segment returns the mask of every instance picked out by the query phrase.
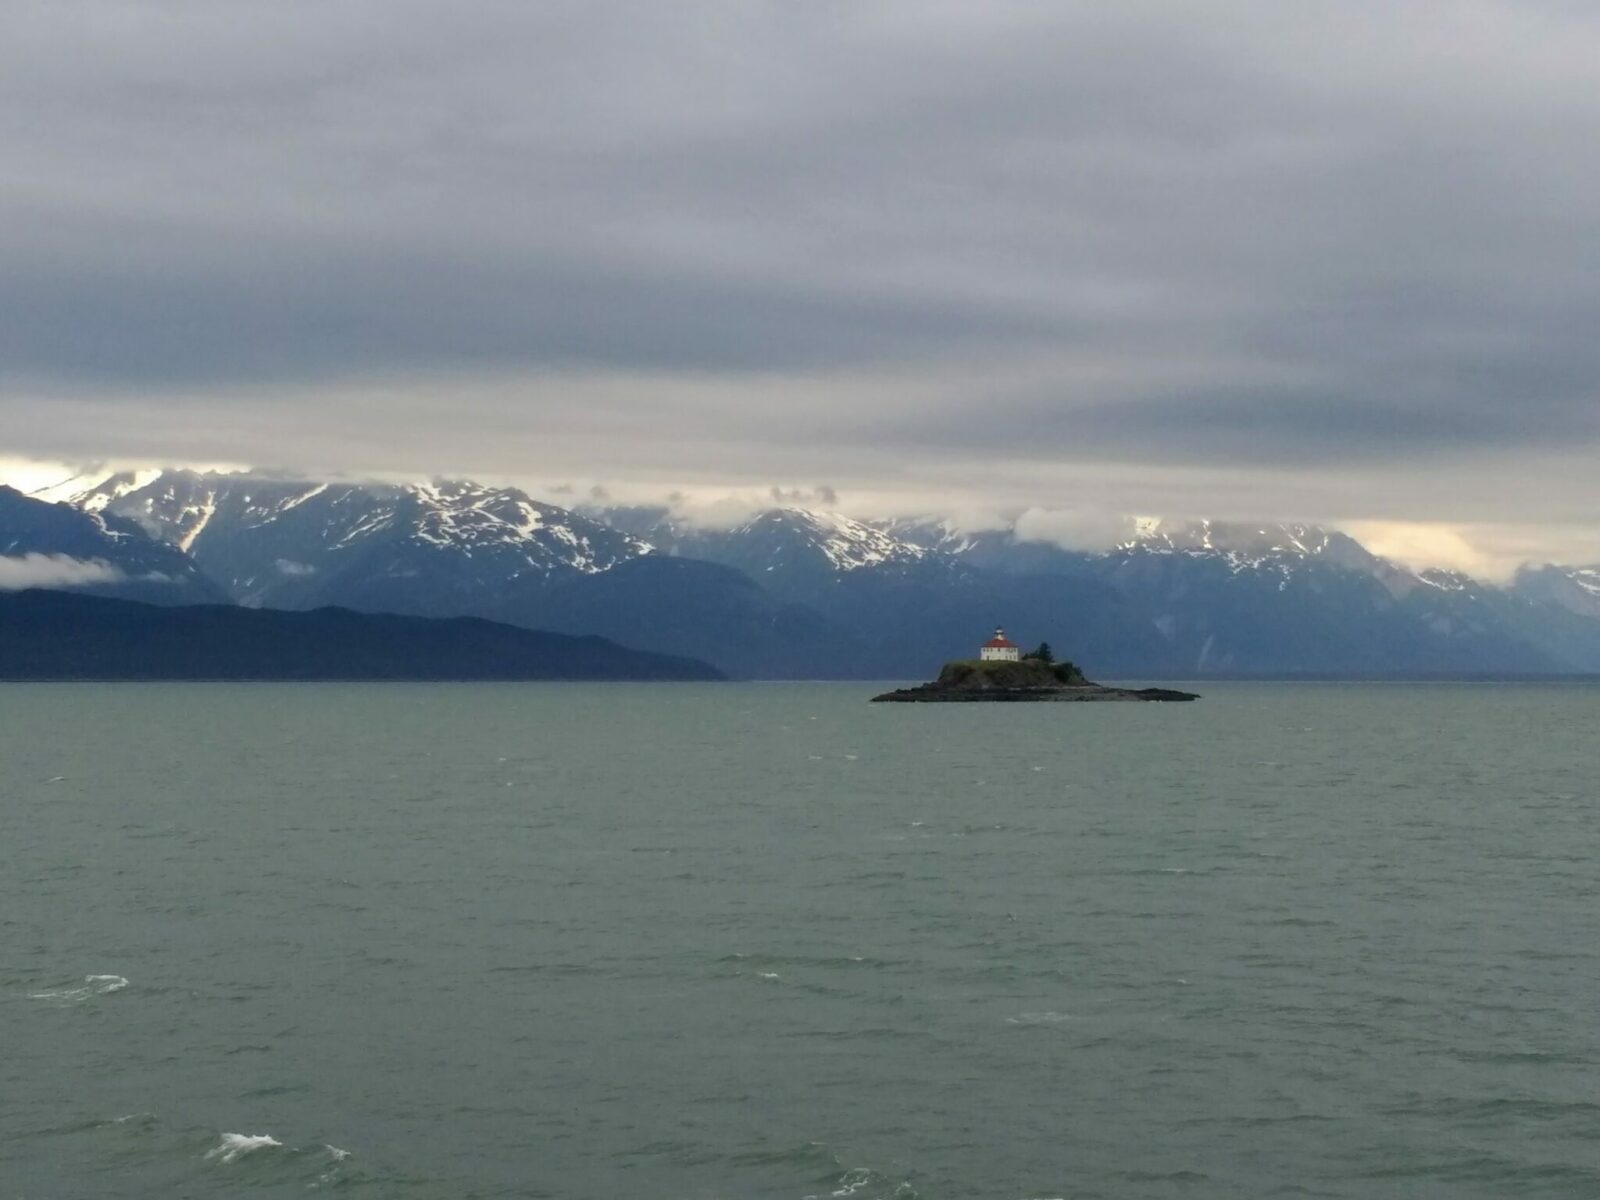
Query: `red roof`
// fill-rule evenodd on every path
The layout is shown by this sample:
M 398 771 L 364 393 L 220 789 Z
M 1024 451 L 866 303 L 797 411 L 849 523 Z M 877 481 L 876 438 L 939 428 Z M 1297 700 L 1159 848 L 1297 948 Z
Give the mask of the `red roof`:
M 983 648 L 1017 648 L 1015 644 L 1002 636 L 998 636 L 983 644 Z

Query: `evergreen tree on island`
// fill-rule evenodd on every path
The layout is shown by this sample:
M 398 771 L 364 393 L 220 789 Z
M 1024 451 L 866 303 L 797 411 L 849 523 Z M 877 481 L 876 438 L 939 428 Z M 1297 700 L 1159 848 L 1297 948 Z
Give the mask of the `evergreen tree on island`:
M 1034 660 L 1049 665 L 1054 663 L 1053 652 L 1048 642 L 1041 642 L 1036 649 L 1023 656 L 1024 660 Z

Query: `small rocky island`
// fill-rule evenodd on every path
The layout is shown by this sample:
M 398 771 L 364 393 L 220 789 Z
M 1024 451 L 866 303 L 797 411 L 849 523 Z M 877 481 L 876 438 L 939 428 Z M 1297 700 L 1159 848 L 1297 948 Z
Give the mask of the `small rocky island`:
M 1047 643 L 1025 656 L 997 628 L 994 638 L 982 647 L 979 659 L 947 662 L 936 681 L 875 696 L 874 702 L 1002 702 L 1189 701 L 1198 699 L 1197 694 L 1162 688 L 1127 689 L 1103 686 L 1088 680 L 1072 662 L 1055 662 Z

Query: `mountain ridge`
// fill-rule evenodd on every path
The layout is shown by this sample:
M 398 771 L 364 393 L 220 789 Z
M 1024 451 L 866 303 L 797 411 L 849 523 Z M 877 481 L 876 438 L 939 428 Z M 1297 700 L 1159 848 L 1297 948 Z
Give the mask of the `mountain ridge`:
M 226 601 L 226 591 L 209 577 L 181 550 L 146 535 L 136 524 L 117 514 L 37 501 L 8 486 L 0 485 L 0 559 L 10 560 L 19 575 L 55 570 L 58 575 L 68 562 L 93 569 L 77 571 L 77 590 L 153 603 L 178 604 Z
M 115 475 L 77 490 L 83 509 L 136 523 L 181 550 L 241 603 L 299 610 L 326 604 L 436 616 L 477 615 L 526 627 L 598 632 L 666 652 L 708 656 L 738 674 L 783 677 L 907 677 L 966 652 L 966 640 L 996 622 L 1082 643 L 1071 652 L 1103 674 L 1581 673 L 1600 670 L 1600 571 L 1586 568 L 1529 568 L 1503 588 L 1443 569 L 1413 570 L 1378 555 L 1339 529 L 1297 523 L 1146 520 L 1119 543 L 1099 551 L 1072 550 L 1009 528 L 969 531 L 941 517 L 866 520 L 810 508 L 777 505 L 720 528 L 691 522 L 662 506 L 561 508 L 514 489 L 443 479 L 411 484 L 333 482 L 250 473 L 170 472 Z

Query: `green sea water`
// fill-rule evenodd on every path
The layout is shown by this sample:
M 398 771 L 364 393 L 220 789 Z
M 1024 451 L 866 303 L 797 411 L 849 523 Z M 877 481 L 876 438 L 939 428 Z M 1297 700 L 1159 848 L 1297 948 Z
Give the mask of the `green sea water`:
M 0 685 L 0 1200 L 264 1196 L 804 1199 L 1600 1196 L 1600 688 L 1550 686 L 1213 684 L 1196 705 L 870 706 L 871 685 L 214 685 Z

